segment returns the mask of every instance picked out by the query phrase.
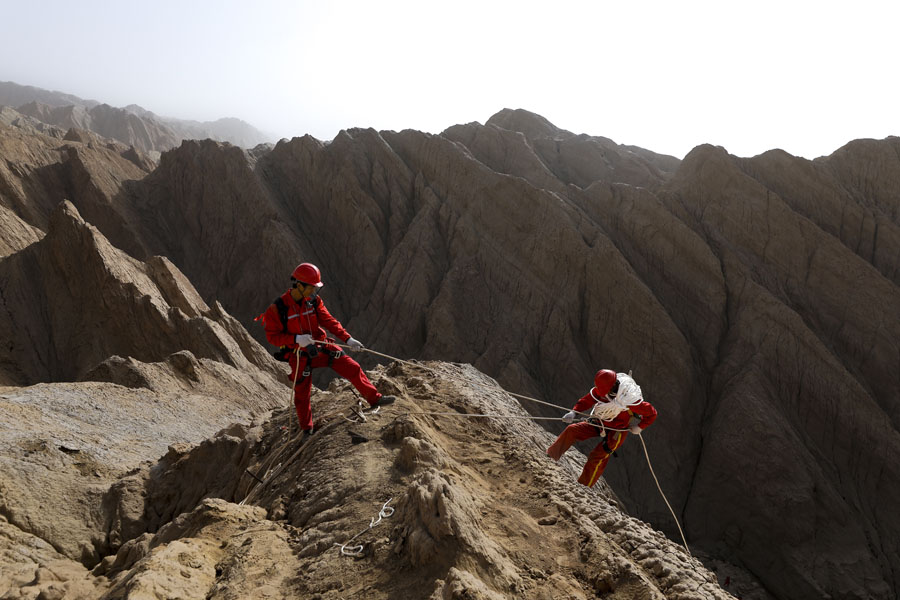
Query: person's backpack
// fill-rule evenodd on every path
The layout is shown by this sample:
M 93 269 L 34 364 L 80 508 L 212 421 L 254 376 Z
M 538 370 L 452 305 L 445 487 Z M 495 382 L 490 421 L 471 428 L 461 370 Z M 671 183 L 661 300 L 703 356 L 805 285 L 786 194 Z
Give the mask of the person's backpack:
M 288 317 L 287 315 L 288 309 L 286 304 L 283 299 L 279 296 L 274 302 L 277 309 L 284 333 L 288 333 L 287 324 Z M 290 349 L 286 346 L 281 346 L 272 352 L 273 357 L 277 360 L 284 362 L 288 362 L 288 354 L 290 353 Z
M 276 306 L 281 324 L 283 333 L 288 333 L 287 325 L 288 317 L 288 307 L 280 295 L 273 303 Z M 287 346 L 281 346 L 270 352 L 275 359 L 284 362 L 288 362 L 288 356 L 291 351 Z M 265 312 L 264 312 L 254 319 L 256 322 L 262 320 L 265 324 Z

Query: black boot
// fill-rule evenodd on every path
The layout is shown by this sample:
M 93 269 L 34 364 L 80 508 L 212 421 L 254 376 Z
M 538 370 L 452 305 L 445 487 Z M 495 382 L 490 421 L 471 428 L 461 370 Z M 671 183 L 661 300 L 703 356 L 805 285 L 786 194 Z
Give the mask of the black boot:
M 392 395 L 383 395 L 379 397 L 379 398 L 373 406 L 373 407 L 385 406 L 393 404 L 396 400 L 396 397 Z

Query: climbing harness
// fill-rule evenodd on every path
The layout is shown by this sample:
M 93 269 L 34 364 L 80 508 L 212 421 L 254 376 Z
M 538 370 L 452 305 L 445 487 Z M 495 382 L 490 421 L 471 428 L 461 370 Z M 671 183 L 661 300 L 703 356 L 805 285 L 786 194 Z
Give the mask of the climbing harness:
M 376 518 L 372 518 L 368 527 L 355 535 L 343 544 L 334 543 L 334 546 L 340 547 L 340 554 L 346 556 L 354 556 L 358 557 L 363 555 L 364 544 L 354 546 L 350 546 L 351 542 L 361 535 L 379 524 L 383 518 L 388 518 L 392 516 L 394 512 L 394 507 L 387 506 L 393 499 L 393 497 L 384 503 Z

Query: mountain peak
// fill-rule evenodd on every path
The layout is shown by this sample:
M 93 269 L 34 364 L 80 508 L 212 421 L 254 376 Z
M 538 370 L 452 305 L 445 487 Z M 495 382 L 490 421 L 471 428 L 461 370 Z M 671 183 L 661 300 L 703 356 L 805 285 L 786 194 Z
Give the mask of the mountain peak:
M 505 108 L 491 116 L 485 125 L 492 125 L 506 129 L 523 133 L 529 138 L 542 137 L 564 139 L 574 137 L 572 133 L 558 128 L 545 118 L 535 113 L 522 109 L 511 109 Z

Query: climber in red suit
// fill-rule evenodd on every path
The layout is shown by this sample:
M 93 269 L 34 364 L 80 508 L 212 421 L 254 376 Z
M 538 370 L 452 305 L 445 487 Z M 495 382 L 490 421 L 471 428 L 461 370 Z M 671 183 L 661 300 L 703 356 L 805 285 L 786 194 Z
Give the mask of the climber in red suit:
M 640 389 L 628 375 L 604 369 L 597 372 L 594 379 L 595 386 L 575 404 L 574 409 L 562 417 L 569 424 L 547 451 L 548 455 L 556 461 L 576 442 L 599 436 L 603 439 L 590 454 L 578 482 L 591 488 L 603 473 L 611 456 L 624 442 L 629 432 L 638 434 L 656 419 L 658 411 L 640 397 Z M 594 416 L 586 421 L 573 423 L 577 413 L 592 412 Z M 623 396 L 617 404 L 616 397 L 622 392 Z
M 313 434 L 313 423 L 310 401 L 312 369 L 328 366 L 343 377 L 349 380 L 372 407 L 391 404 L 395 401 L 395 396 L 385 396 L 378 392 L 357 362 L 342 352 L 341 348 L 329 342 L 326 330 L 335 337 L 329 341 L 339 341 L 354 350 L 364 349 L 363 344 L 351 336 L 329 312 L 318 293 L 322 285 L 320 271 L 316 266 L 309 263 L 302 263 L 292 273 L 292 287 L 273 303 L 262 316 L 267 340 L 282 350 L 275 356 L 288 361 L 291 367 L 291 382 L 297 381 L 294 388 L 294 401 L 301 429 L 305 436 Z M 301 349 L 298 360 L 297 347 Z

